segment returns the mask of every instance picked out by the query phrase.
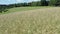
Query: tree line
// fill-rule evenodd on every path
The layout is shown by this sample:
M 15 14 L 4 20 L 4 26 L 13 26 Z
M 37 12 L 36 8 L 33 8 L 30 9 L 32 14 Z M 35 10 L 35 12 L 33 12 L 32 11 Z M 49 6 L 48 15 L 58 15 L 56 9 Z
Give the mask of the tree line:
M 13 4 L 5 5 L 0 5 L 0 10 L 1 14 L 3 12 L 9 11 L 6 9 L 8 9 L 16 7 L 21 7 L 32 6 L 60 6 L 60 0 L 48 0 L 50 1 L 46 0 L 48 1 L 44 0 L 40 0 L 42 1 L 38 1 L 26 3 L 19 3 L 15 4 L 17 3 Z

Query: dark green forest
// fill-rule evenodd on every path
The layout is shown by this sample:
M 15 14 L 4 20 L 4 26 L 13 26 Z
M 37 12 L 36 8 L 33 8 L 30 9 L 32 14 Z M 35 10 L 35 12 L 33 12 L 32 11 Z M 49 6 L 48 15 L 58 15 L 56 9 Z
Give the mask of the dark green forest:
M 60 0 L 50 0 L 48 1 L 44 0 L 40 0 L 42 1 L 38 1 L 26 3 L 20 3 L 14 4 L 4 5 L 0 5 L 0 13 L 8 11 L 8 9 L 16 7 L 21 7 L 32 6 L 60 6 Z

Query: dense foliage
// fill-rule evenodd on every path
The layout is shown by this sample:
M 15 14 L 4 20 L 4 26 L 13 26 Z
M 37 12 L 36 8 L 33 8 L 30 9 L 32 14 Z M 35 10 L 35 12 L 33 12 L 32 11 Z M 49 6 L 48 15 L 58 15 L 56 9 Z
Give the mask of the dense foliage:
M 41 0 L 41 6 L 48 6 L 48 1 L 44 0 Z
M 7 6 L 8 5 L 0 5 L 0 13 L 8 11 L 7 8 L 8 10 Z
M 60 0 L 56 0 L 56 1 L 55 5 L 58 6 L 60 6 Z

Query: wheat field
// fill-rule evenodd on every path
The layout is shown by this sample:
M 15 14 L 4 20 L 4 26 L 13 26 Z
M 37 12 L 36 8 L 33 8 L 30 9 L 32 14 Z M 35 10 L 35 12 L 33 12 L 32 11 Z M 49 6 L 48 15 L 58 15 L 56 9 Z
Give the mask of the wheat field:
M 23 12 L 17 12 L 6 14 L 1 14 L 0 17 L 0 34 L 60 34 L 60 7 L 51 7 L 49 8 L 45 8 L 32 10 L 24 11 L 25 12 L 21 11 Z

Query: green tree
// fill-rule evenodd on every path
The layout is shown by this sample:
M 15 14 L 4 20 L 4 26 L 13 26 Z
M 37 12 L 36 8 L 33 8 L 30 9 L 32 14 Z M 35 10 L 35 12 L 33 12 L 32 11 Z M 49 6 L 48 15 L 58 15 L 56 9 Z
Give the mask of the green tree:
M 38 1 L 37 4 L 37 6 L 41 6 L 41 1 Z
M 32 1 L 31 6 L 37 6 L 37 2 L 33 2 Z
M 49 5 L 51 6 L 55 6 L 56 0 L 50 0 Z
M 7 6 L 5 5 L 0 5 L 0 13 L 8 11 L 7 8 Z
M 48 4 L 49 3 L 45 0 L 41 0 L 41 5 L 43 6 L 47 6 Z
M 60 0 L 56 0 L 56 1 L 55 5 L 58 6 L 60 6 Z

